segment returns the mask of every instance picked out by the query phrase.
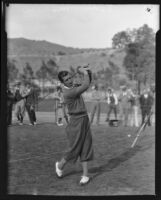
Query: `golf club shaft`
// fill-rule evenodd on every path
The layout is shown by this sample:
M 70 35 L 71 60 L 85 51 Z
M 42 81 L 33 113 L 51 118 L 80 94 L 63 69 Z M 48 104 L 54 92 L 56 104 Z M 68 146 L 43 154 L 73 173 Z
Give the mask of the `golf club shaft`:
M 151 110 L 145 121 L 142 125 L 138 131 L 137 135 L 131 146 L 131 148 L 133 148 L 137 141 L 139 136 L 140 136 L 140 135 L 142 131 L 146 126 L 151 115 L 152 115 L 152 111 Z

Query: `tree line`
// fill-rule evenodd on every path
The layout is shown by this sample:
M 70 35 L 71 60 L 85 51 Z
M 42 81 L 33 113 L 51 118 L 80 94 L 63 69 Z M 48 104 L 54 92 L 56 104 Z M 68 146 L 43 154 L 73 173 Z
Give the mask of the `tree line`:
M 155 34 L 152 28 L 145 24 L 141 27 L 137 29 L 131 29 L 133 30 L 128 29 L 124 31 L 119 32 L 114 35 L 112 39 L 112 45 L 113 49 L 121 50 L 125 51 L 126 54 L 123 61 L 123 66 L 125 70 L 128 80 L 131 81 L 136 82 L 139 92 L 141 84 L 145 85 L 145 86 L 155 82 Z M 24 67 L 22 73 L 20 73 L 16 66 L 16 60 L 13 59 L 11 60 L 8 59 L 7 65 L 8 73 L 8 81 L 11 82 L 15 80 L 15 79 L 19 79 L 23 81 L 30 81 L 34 78 L 41 80 L 43 84 L 48 80 L 53 81 L 53 79 L 57 79 L 58 72 L 60 67 L 58 65 L 53 59 L 49 59 L 46 63 L 43 59 L 39 69 L 34 73 L 31 65 L 27 62 Z M 108 64 L 109 68 L 103 68 L 95 73 L 93 73 L 93 81 L 102 81 L 102 83 L 106 88 L 108 85 L 112 86 L 118 82 L 120 72 L 118 66 L 109 58 Z M 76 69 L 70 65 L 70 71 L 74 73 Z M 119 80 L 120 82 L 118 84 L 126 83 L 126 80 Z M 100 56 L 106 56 L 105 54 Z
M 113 48 L 118 49 L 116 48 L 121 48 L 125 49 L 126 55 L 124 59 L 123 65 L 125 68 L 127 75 L 128 79 L 132 81 L 136 81 L 137 83 L 138 90 L 140 91 L 140 86 L 141 84 L 148 85 L 155 82 L 155 53 L 156 55 L 155 46 L 156 46 L 155 41 L 155 34 L 152 28 L 151 28 L 146 24 L 143 25 L 143 26 L 137 29 L 122 31 L 114 35 L 113 39 L 112 37 L 112 42 Z

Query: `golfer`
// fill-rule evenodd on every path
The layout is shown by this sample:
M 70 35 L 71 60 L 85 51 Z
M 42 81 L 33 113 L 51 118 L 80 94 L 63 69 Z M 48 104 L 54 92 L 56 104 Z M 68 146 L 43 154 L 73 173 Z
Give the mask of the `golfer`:
M 90 76 L 88 72 L 89 68 L 85 68 L 81 67 L 79 71 L 84 74 L 84 79 L 81 85 L 77 87 L 74 87 L 74 79 L 68 71 L 63 71 L 59 72 L 58 77 L 60 81 L 64 84 L 63 93 L 64 98 L 64 102 L 67 106 L 68 112 L 70 119 L 68 124 L 66 128 L 66 132 L 69 140 L 69 149 L 61 160 L 55 164 L 56 169 L 56 173 L 58 177 L 62 177 L 63 175 L 63 170 L 65 165 L 70 161 L 74 163 L 79 159 L 82 165 L 83 170 L 83 174 L 80 181 L 80 184 L 83 185 L 87 184 L 90 180 L 89 176 L 88 175 L 88 161 L 94 160 L 93 159 L 92 136 L 90 126 L 89 119 L 85 105 L 84 101 L 81 94 L 87 90 L 89 88 L 90 84 Z

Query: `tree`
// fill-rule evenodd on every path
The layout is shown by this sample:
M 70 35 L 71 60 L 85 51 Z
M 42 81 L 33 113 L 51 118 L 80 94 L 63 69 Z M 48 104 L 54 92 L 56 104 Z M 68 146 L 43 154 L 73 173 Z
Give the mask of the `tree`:
M 66 55 L 66 53 L 62 51 L 58 51 L 58 55 Z
M 143 26 L 138 29 L 136 35 L 135 42 L 139 42 L 137 43 L 141 42 L 142 44 L 143 45 L 148 44 L 155 45 L 155 35 L 153 29 L 148 26 L 149 25 L 145 24 Z
M 34 77 L 34 73 L 32 68 L 30 64 L 27 62 L 26 63 L 24 69 L 23 67 L 23 72 L 24 73 L 20 74 L 20 78 L 21 80 L 31 82 L 31 81 Z
M 105 86 L 106 87 L 107 87 L 112 84 L 112 77 L 113 73 L 111 69 L 109 68 L 105 68 L 107 69 L 102 69 L 97 72 L 97 77 L 96 75 L 97 79 L 97 80 L 101 81 Z
M 140 84 L 142 83 L 145 85 L 155 79 L 155 47 L 154 40 L 155 36 L 151 29 L 146 26 L 148 25 L 144 25 L 144 26 L 138 29 L 136 37 L 135 42 L 131 43 L 128 44 L 126 50 L 126 55 L 124 59 L 124 65 L 127 71 L 128 77 L 132 80 L 136 80 L 138 84 L 138 89 L 140 92 Z
M 135 81 L 138 83 L 138 87 L 140 88 L 141 83 L 145 84 L 145 85 L 151 81 L 154 82 L 155 76 L 155 35 L 153 29 L 147 26 L 149 25 L 145 24 L 143 26 L 137 29 L 131 29 L 133 30 L 128 29 L 125 31 L 118 32 L 118 33 L 114 35 L 112 44 L 114 48 L 125 48 L 126 54 L 123 64 L 124 64 L 127 74 L 130 80 Z
M 113 61 L 109 60 L 108 62 L 111 70 L 113 73 L 114 74 L 118 74 L 119 72 L 119 68 Z
M 49 79 L 54 80 L 52 79 L 57 79 L 57 76 L 59 71 L 59 67 L 55 61 L 51 59 L 49 59 L 46 66 L 47 68 L 47 74 Z
M 19 72 L 19 71 L 16 66 L 15 62 L 17 61 L 13 60 L 8 60 L 7 65 L 8 79 L 9 82 L 11 82 L 17 79 Z
M 127 31 L 123 31 L 119 32 L 113 36 L 112 40 L 112 44 L 113 48 L 124 48 L 127 44 L 131 42 L 131 40 L 130 36 Z
M 42 81 L 42 87 L 43 97 L 44 95 L 44 88 L 45 80 L 47 79 L 48 69 L 44 61 L 42 59 L 42 64 L 39 70 L 37 71 L 36 72 L 36 77 L 40 80 Z

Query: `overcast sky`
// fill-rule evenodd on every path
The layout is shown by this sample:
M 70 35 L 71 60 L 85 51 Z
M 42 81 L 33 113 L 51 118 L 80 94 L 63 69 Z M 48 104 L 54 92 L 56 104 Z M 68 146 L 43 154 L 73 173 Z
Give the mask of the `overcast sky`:
M 6 27 L 8 38 L 16 38 L 21 37 L 29 39 L 38 40 L 44 40 L 62 45 L 67 46 L 82 48 L 104 48 L 111 47 L 112 42 L 112 38 L 117 32 L 122 31 L 128 29 L 138 28 L 146 24 L 150 27 L 156 32 L 159 28 L 159 5 L 148 5 L 144 4 L 128 5 L 106 5 L 93 5 L 95 4 L 87 5 L 80 5 L 46 4 L 10 4 L 6 9 Z

